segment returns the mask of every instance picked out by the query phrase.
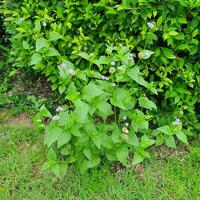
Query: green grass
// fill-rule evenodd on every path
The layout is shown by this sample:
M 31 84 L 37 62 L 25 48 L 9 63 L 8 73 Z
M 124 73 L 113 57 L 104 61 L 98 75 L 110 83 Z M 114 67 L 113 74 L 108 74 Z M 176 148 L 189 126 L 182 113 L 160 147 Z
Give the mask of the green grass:
M 161 199 L 165 200 L 169 199 L 174 200 L 178 199 L 183 200 L 196 200 L 200 199 L 200 167 L 198 161 L 193 161 L 183 154 L 179 153 L 176 157 L 176 154 L 167 155 L 163 154 L 162 158 L 155 157 L 149 160 L 133 169 L 122 170 L 114 173 L 106 166 L 91 171 L 81 176 L 76 170 L 72 168 L 67 171 L 65 176 L 61 179 L 56 178 L 51 172 L 42 172 L 41 167 L 45 159 L 45 149 L 42 143 L 43 134 L 31 128 L 24 127 L 19 125 L 14 127 L 0 124 L 0 200 L 60 200 L 119 200 L 132 200 L 136 199 L 141 200 Z

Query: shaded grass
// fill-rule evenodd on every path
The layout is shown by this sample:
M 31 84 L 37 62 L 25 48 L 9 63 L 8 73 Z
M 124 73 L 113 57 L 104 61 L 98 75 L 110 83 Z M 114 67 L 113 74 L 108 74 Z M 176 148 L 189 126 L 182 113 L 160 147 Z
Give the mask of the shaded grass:
M 95 169 L 81 176 L 76 170 L 72 168 L 67 171 L 65 176 L 61 179 L 56 178 L 51 172 L 42 172 L 41 167 L 45 159 L 45 151 L 42 142 L 43 135 L 32 128 L 18 126 L 13 127 L 9 125 L 5 126 L 0 125 L 0 200 L 7 200 L 11 199 L 16 200 L 57 200 L 61 199 L 80 200 L 110 200 L 117 199 L 121 200 L 144 199 L 165 199 L 196 200 L 200 199 L 200 167 L 198 162 L 183 156 L 169 155 L 161 159 L 153 158 L 134 168 L 111 173 L 109 166 L 103 166 L 99 169 Z

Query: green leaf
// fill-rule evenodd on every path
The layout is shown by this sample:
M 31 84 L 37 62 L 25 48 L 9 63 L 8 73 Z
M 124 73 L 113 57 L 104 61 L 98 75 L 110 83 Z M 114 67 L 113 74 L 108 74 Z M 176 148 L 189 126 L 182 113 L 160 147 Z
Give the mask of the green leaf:
M 144 108 L 151 110 L 153 109 L 157 109 L 157 107 L 155 103 L 147 98 L 148 97 L 140 97 L 139 100 L 139 105 Z
M 58 148 L 68 143 L 71 139 L 71 134 L 65 131 L 62 131 L 58 137 L 57 142 Z
M 48 49 L 48 50 L 46 55 L 50 57 L 57 56 L 59 56 L 60 55 L 58 51 L 55 49 L 51 47 Z
M 43 47 L 44 48 L 48 47 L 48 41 L 44 38 L 43 37 L 36 40 L 36 52 L 40 51 Z
M 180 132 L 176 133 L 177 138 L 185 144 L 188 145 L 188 142 L 187 137 L 182 131 L 178 131 Z
M 56 176 L 59 177 L 60 177 L 60 168 L 59 164 L 54 164 L 56 165 L 51 166 L 51 169 Z
M 34 53 L 31 58 L 31 60 L 30 65 L 34 65 L 40 63 L 38 62 L 42 61 L 42 56 L 40 54 L 36 53 Z
M 91 160 L 92 154 L 91 150 L 88 148 L 84 148 L 83 151 L 83 153 L 87 159 Z
M 116 149 L 116 156 L 119 161 L 123 164 L 125 165 L 127 163 L 128 155 L 128 150 L 127 146 L 123 145 L 125 146 L 122 146 Z
M 49 36 L 50 41 L 57 41 L 57 40 L 62 38 L 63 36 L 57 32 L 53 31 L 52 31 Z
M 65 85 L 61 85 L 60 87 L 59 85 L 59 93 L 62 94 L 63 94 L 66 88 L 66 86 Z
M 92 168 L 96 166 L 100 163 L 100 159 L 98 155 L 94 154 L 93 153 L 91 158 L 87 163 L 88 168 Z
M 168 35 L 173 36 L 175 36 L 179 34 L 178 32 L 174 31 L 170 31 L 168 34 Z
M 177 57 L 173 55 L 173 51 L 170 49 L 166 48 L 162 48 L 162 51 L 165 57 L 169 59 L 174 59 Z
M 78 100 L 75 104 L 76 109 L 75 110 L 74 112 L 76 121 L 80 123 L 82 123 L 86 120 L 88 112 L 89 112 L 89 108 L 88 104 L 82 101 Z
M 139 68 L 137 66 L 133 68 L 132 68 L 127 71 L 128 76 L 133 80 L 137 82 L 139 84 L 146 87 L 147 85 L 147 83 L 140 74 Z
M 155 140 L 151 139 L 150 139 L 145 135 L 144 134 L 141 138 L 140 147 L 145 148 L 146 148 L 154 144 L 155 142 Z
M 144 50 L 140 52 L 139 53 L 139 58 L 141 59 L 145 59 L 145 60 L 151 57 L 154 53 L 153 51 L 148 50 Z
M 99 88 L 101 87 L 99 87 L 95 84 L 95 83 L 91 81 L 88 85 L 83 88 L 83 93 L 84 99 L 89 100 L 87 101 L 91 101 L 94 97 L 96 97 L 101 95 L 106 92 L 102 92 L 104 91 Z
M 106 102 L 102 101 L 101 102 L 97 104 L 97 108 L 99 109 L 100 113 L 100 114 L 104 120 L 104 122 L 107 118 L 109 116 L 113 114 L 112 108 L 110 104 Z
M 96 134 L 92 136 L 92 140 L 97 148 L 100 149 L 101 147 L 102 140 L 100 135 Z
M 54 150 L 52 149 L 54 148 L 50 148 L 48 151 L 47 156 L 48 161 L 56 161 L 57 160 L 57 156 Z
M 134 160 L 133 158 L 132 164 L 136 165 L 137 164 L 141 163 L 144 159 L 145 157 L 142 155 L 137 151 L 136 151 L 134 155 Z
M 135 133 L 134 133 L 130 131 L 129 131 L 127 143 L 136 147 L 138 147 L 139 143 L 138 139 Z
M 173 136 L 169 136 L 165 138 L 165 142 L 168 147 L 172 148 L 176 148 L 176 146 L 175 141 Z
M 45 130 L 46 134 L 44 140 L 44 144 L 47 145 L 48 148 L 55 142 L 57 141 L 59 136 L 61 135 L 62 131 L 61 129 L 57 127 L 53 128 L 49 126 L 47 126 Z

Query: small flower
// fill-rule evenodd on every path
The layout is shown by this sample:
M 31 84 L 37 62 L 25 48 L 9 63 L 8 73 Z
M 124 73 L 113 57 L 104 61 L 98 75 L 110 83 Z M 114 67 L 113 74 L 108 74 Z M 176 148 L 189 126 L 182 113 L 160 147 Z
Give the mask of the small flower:
M 126 127 L 123 127 L 122 130 L 122 132 L 127 134 L 129 131 Z
M 129 125 L 128 121 L 126 124 L 125 122 L 125 126 L 128 127 Z
M 125 116 L 124 115 L 123 120 L 126 120 L 127 118 L 127 116 Z
M 113 61 L 111 63 L 112 66 L 115 66 L 116 63 Z
M 122 140 L 126 140 L 124 141 L 128 140 L 128 135 L 124 134 L 121 135 Z
M 176 118 L 174 122 L 171 123 L 174 125 L 179 125 L 181 123 L 180 119 Z
M 51 118 L 53 119 L 51 120 L 56 121 L 60 119 L 60 116 L 58 115 L 56 115 Z
M 64 111 L 63 107 L 59 106 L 56 110 L 58 112 L 59 112 L 62 111 L 60 112 Z
M 61 66 L 63 69 L 66 69 L 67 65 L 64 63 L 62 63 Z
M 114 67 L 110 67 L 109 72 L 110 74 L 114 74 L 116 70 Z
M 110 78 L 103 75 L 101 77 L 102 80 L 107 80 L 108 82 L 109 79 Z
M 148 22 L 147 24 L 150 29 L 151 29 L 155 28 L 155 24 L 151 22 Z
M 133 56 L 134 55 L 130 54 L 129 53 L 128 58 L 130 61 L 133 60 Z
M 117 85 L 114 83 L 112 83 L 112 86 L 115 87 Z
M 119 70 L 120 71 L 125 71 L 125 67 L 123 65 L 116 68 Z
M 75 73 L 73 69 L 68 69 L 68 73 L 70 76 L 74 76 L 75 74 Z
M 42 24 L 45 28 L 47 25 L 47 23 L 46 22 L 42 22 Z

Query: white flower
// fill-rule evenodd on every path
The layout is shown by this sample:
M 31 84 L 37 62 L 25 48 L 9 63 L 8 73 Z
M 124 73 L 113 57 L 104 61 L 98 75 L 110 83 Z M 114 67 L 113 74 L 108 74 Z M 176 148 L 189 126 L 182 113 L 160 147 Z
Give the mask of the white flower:
M 60 119 L 60 116 L 58 115 L 56 115 L 51 118 L 53 119 L 51 120 L 56 121 Z
M 180 119 L 176 118 L 174 122 L 171 123 L 174 125 L 179 125 L 181 123 Z
M 113 61 L 111 63 L 112 66 L 115 66 L 116 63 Z
M 62 63 L 61 66 L 63 69 L 66 69 L 67 65 L 64 63 Z
M 127 134 L 129 131 L 126 127 L 123 127 L 122 130 L 122 132 Z
M 107 80 L 108 82 L 109 79 L 110 78 L 103 75 L 101 77 L 102 80 Z
M 75 74 L 74 70 L 72 69 L 68 69 L 68 74 L 72 76 L 76 75 Z
M 42 22 L 42 24 L 45 28 L 47 25 L 47 23 L 46 22 Z
M 151 29 L 155 28 L 155 24 L 151 22 L 148 22 L 147 24 L 150 29 Z
M 117 85 L 114 83 L 112 83 L 112 86 L 115 87 Z
M 128 58 L 130 61 L 133 60 L 133 56 L 134 55 L 130 54 L 129 53 Z
M 129 125 L 128 121 L 126 124 L 125 122 L 125 126 L 128 127 Z
M 56 110 L 58 112 L 59 112 L 62 111 L 60 112 L 64 111 L 63 107 L 59 106 Z
M 125 67 L 123 65 L 116 68 L 119 70 L 120 71 L 125 71 Z
M 125 116 L 124 115 L 123 120 L 126 120 L 127 118 L 127 116 Z
M 115 73 L 116 69 L 114 67 L 110 67 L 109 72 L 111 74 Z

